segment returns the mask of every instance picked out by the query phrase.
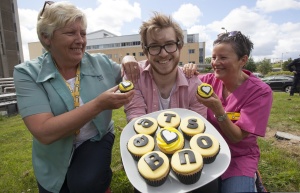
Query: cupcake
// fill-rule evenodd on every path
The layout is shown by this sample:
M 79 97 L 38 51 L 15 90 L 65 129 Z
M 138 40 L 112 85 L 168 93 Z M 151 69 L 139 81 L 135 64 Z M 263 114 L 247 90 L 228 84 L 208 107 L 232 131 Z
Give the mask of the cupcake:
M 176 151 L 173 155 L 171 159 L 171 167 L 179 181 L 184 184 L 188 184 L 187 185 L 196 183 L 200 178 L 202 172 L 203 166 L 203 161 L 202 157 L 200 153 L 194 150 L 188 149 L 181 149 L 183 150 Z
M 170 170 L 170 165 L 168 157 L 163 153 L 159 151 L 151 151 L 144 155 L 140 158 L 137 165 L 138 169 L 138 171 L 148 185 L 153 186 L 159 186 L 163 184 L 166 180 L 169 174 Z
M 161 127 L 165 127 L 170 126 L 168 127 L 173 127 L 177 128 L 179 126 L 181 119 L 180 117 L 176 112 L 172 111 L 163 111 L 158 115 L 157 119 L 158 125 Z
M 220 150 L 220 144 L 218 140 L 212 135 L 204 133 L 200 134 L 198 134 L 192 137 L 190 141 L 190 148 L 198 152 L 202 155 L 205 164 L 207 164 L 212 163 L 216 158 Z
M 190 116 L 188 116 L 183 119 L 180 124 L 180 130 L 181 130 L 183 134 L 186 139 L 190 140 L 192 136 L 193 136 L 200 133 L 204 133 L 205 129 L 205 125 L 202 119 L 198 117 Z
M 130 81 L 124 81 L 119 84 L 119 89 L 121 93 L 125 93 L 135 88 L 134 87 L 134 86 L 132 82 Z
M 134 160 L 138 161 L 143 155 L 153 150 L 154 148 L 154 139 L 150 135 L 142 134 L 136 134 L 130 138 L 127 144 L 127 148 L 130 153 L 134 159 Z
M 180 131 L 173 127 L 164 127 L 159 130 L 156 136 L 156 140 L 158 148 L 167 155 L 170 156 L 175 152 L 178 150 L 182 149 L 184 146 L 184 138 Z
M 206 83 L 201 83 L 197 88 L 197 92 L 200 97 L 207 98 L 211 97 L 211 96 L 213 93 L 213 89 L 211 85 Z
M 157 120 L 151 117 L 144 117 L 136 120 L 134 124 L 134 131 L 135 129 L 136 133 L 143 134 L 154 135 L 158 127 L 158 125 Z

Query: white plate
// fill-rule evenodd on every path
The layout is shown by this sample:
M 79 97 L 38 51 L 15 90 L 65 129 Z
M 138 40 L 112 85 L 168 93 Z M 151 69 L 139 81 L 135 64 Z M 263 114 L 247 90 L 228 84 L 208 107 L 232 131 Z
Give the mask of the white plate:
M 188 116 L 193 116 L 200 117 L 204 122 L 206 126 L 205 132 L 213 135 L 219 140 L 220 144 L 220 151 L 214 162 L 210 164 L 205 164 L 199 181 L 194 184 L 188 185 L 182 184 L 176 177 L 172 170 L 171 171 L 166 181 L 163 185 L 157 187 L 149 186 L 141 176 L 138 172 L 137 167 L 137 161 L 134 160 L 130 154 L 127 149 L 127 143 L 132 136 L 136 134 L 133 127 L 134 121 L 129 122 L 122 132 L 120 140 L 120 145 L 121 155 L 126 174 L 129 180 L 134 187 L 138 190 L 143 193 L 148 192 L 154 193 L 169 192 L 176 193 L 174 192 L 182 193 L 194 190 L 212 181 L 222 175 L 225 171 L 229 165 L 230 161 L 230 151 L 228 146 L 224 139 L 214 127 L 211 123 L 210 123 L 203 117 L 197 113 L 193 111 L 185 109 L 177 108 L 172 109 L 166 109 L 169 111 L 173 111 L 179 114 L 182 119 Z M 166 110 L 162 110 L 141 116 L 142 117 L 152 117 L 156 119 L 158 115 L 162 112 Z M 185 139 L 185 148 L 189 148 L 189 141 Z M 155 146 L 155 150 L 159 150 L 157 146 Z

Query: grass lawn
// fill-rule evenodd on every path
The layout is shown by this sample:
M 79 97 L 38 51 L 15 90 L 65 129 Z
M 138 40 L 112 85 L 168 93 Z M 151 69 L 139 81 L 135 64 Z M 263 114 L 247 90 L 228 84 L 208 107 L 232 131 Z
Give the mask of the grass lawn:
M 300 142 L 296 141 L 289 141 L 277 140 L 274 136 L 277 130 L 300 136 L 300 97 L 297 95 L 290 98 L 287 93 L 279 92 L 274 92 L 274 99 L 266 137 L 258 139 L 261 149 L 261 160 L 259 164 L 259 168 L 265 185 L 268 191 L 273 192 L 295 192 L 300 191 Z M 38 192 L 32 167 L 31 160 L 31 146 L 32 138 L 19 115 L 10 117 L 0 117 L 0 192 L 7 193 Z M 123 168 L 120 155 L 119 144 L 120 134 L 126 123 L 125 115 L 122 108 L 113 112 L 113 118 L 115 122 L 116 139 L 113 151 L 113 158 L 112 167 L 114 174 L 111 188 L 114 193 L 125 193 L 133 192 L 133 189 L 127 178 Z

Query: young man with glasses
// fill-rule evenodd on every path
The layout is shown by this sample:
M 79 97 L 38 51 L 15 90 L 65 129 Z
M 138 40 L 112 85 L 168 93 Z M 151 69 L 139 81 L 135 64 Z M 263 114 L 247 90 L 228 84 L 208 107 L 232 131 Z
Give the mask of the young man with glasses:
M 147 60 L 139 62 L 139 78 L 135 84 L 135 95 L 132 101 L 125 106 L 125 110 L 128 122 L 143 115 L 160 110 L 172 108 L 184 108 L 192 110 L 200 114 L 206 118 L 207 110 L 202 104 L 198 103 L 195 95 L 198 85 L 202 82 L 195 76 L 191 78 L 186 78 L 182 70 L 178 65 L 180 58 L 180 53 L 184 43 L 182 29 L 168 16 L 158 13 L 154 13 L 154 16 L 147 21 L 144 22 L 140 28 L 140 32 L 143 51 L 147 57 Z
M 195 75 L 190 78 L 187 78 L 178 64 L 180 60 L 180 53 L 184 43 L 184 37 L 183 32 L 179 25 L 169 17 L 160 13 L 155 12 L 153 17 L 143 23 L 140 28 L 141 42 L 142 48 L 148 60 L 140 61 L 138 67 L 134 65 L 134 68 L 126 70 L 125 67 L 126 76 L 131 76 L 130 80 L 135 78 L 131 77 L 139 77 L 134 84 L 135 90 L 135 95 L 131 102 L 124 106 L 128 122 L 143 115 L 160 110 L 172 108 L 185 108 L 196 112 L 206 118 L 207 116 L 207 108 L 196 100 L 196 96 L 197 86 L 202 83 Z M 214 182 L 202 188 L 192 192 L 217 192 L 217 184 Z M 135 61 L 134 57 L 128 56 L 124 58 L 122 63 L 129 63 L 130 60 Z M 136 73 L 132 72 L 139 70 L 139 76 L 136 76 Z

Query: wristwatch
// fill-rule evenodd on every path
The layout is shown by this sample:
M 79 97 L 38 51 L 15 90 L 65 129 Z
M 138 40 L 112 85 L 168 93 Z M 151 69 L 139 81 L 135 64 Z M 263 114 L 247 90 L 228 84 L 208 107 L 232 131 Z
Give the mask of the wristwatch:
M 219 122 L 223 122 L 227 117 L 227 116 L 226 112 L 225 114 L 218 116 L 214 115 L 214 116 Z

